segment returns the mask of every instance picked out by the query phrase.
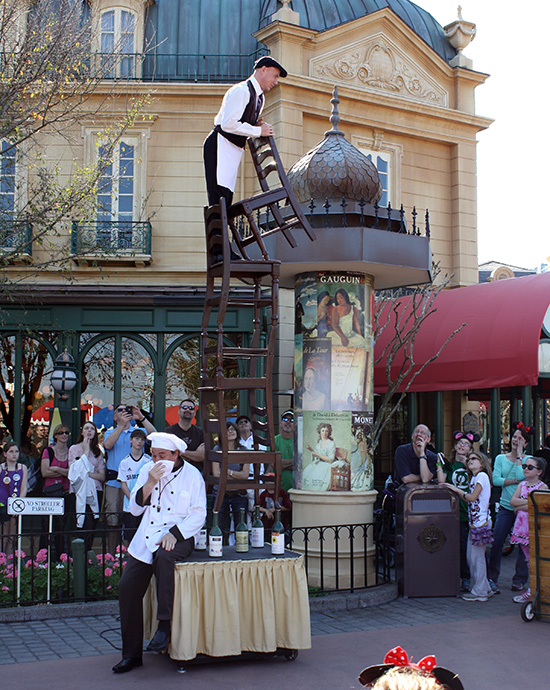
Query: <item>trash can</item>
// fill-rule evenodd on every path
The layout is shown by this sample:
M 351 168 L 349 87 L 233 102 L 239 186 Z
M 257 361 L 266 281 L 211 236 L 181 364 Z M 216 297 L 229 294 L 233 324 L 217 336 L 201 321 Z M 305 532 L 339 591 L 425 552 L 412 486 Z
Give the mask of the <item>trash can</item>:
M 459 500 L 458 495 L 443 485 L 417 484 L 402 484 L 396 492 L 396 577 L 401 594 L 405 597 L 444 596 L 458 596 L 460 588 L 460 553 Z

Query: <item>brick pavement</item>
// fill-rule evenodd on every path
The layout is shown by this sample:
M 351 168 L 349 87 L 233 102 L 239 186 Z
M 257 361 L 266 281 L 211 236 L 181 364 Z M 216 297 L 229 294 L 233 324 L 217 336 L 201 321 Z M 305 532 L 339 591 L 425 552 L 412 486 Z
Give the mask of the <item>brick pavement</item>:
M 520 615 L 520 605 L 514 603 L 509 588 L 514 563 L 512 558 L 504 559 L 501 577 L 502 594 L 492 597 L 487 603 L 467 602 L 455 597 L 396 599 L 388 603 L 366 608 L 357 608 L 350 610 L 316 610 L 316 605 L 312 606 L 311 620 L 312 636 L 318 636 L 361 631 L 370 631 L 409 626 L 437 625 L 443 621 L 447 623 L 472 622 Z M 119 623 L 116 614 L 101 614 L 56 619 L 9 622 L 0 623 L 0 665 L 19 663 L 117 654 L 120 647 Z

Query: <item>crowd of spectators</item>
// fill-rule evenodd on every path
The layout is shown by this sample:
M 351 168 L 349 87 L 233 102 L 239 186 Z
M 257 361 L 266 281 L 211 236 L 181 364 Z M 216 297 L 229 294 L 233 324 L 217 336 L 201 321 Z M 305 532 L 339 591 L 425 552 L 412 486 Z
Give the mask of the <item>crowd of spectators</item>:
M 106 541 L 104 549 L 113 555 L 122 542 L 130 543 L 139 525 L 140 518 L 131 514 L 129 507 L 130 495 L 142 467 L 150 460 L 148 436 L 156 430 L 143 411 L 133 405 L 117 404 L 113 411 L 113 427 L 101 431 L 91 420 L 85 422 L 79 432 L 75 443 L 71 443 L 71 430 L 63 423 L 53 428 L 50 438 L 37 445 L 25 436 L 19 445 L 5 438 L 0 457 L 0 551 L 8 552 L 14 549 L 15 519 L 7 514 L 8 497 L 40 496 L 65 499 L 64 515 L 53 517 L 51 548 L 55 559 L 70 551 L 70 540 L 76 537 L 84 538 L 86 551 L 92 548 L 100 526 Z M 186 444 L 185 460 L 202 472 L 205 453 L 204 433 L 201 427 L 193 422 L 197 409 L 195 401 L 185 398 L 179 405 L 177 422 L 166 427 L 165 432 L 176 436 Z M 276 437 L 275 447 L 282 452 L 283 462 L 282 488 L 277 507 L 281 508 L 281 518 L 286 527 L 290 526 L 291 503 L 286 489 L 291 488 L 294 450 L 294 413 L 288 409 L 281 417 L 280 432 Z M 237 524 L 240 508 L 245 508 L 249 522 L 256 500 L 255 491 L 226 492 L 220 518 L 228 542 L 230 528 Z M 232 446 L 241 449 L 254 449 L 251 419 L 246 414 L 227 424 Z M 259 497 L 260 513 L 267 531 L 273 523 L 276 505 L 272 493 L 261 491 Z M 35 519 L 33 531 L 40 531 L 39 548 L 48 547 L 48 518 Z M 252 471 L 249 464 L 230 466 L 229 471 L 234 477 L 246 479 Z M 272 469 L 262 466 L 262 474 Z

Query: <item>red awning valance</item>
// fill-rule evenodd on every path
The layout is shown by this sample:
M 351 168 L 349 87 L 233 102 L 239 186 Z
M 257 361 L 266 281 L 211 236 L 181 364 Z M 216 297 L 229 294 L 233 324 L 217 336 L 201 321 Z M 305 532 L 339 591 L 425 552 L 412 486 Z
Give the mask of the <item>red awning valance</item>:
M 550 272 L 526 277 L 509 279 L 443 291 L 435 298 L 434 307 L 438 310 L 426 319 L 416 339 L 413 357 L 419 366 L 437 351 L 452 332 L 464 322 L 468 325 L 450 341 L 437 360 L 429 364 L 413 383 L 409 391 L 433 391 L 477 389 L 514 386 L 536 385 L 539 375 L 538 351 L 542 322 L 550 304 Z M 376 393 L 384 393 L 386 389 L 384 361 L 374 367 L 374 389 Z M 375 346 L 375 353 L 380 352 L 391 336 L 387 328 Z M 399 366 L 397 361 L 391 371 Z

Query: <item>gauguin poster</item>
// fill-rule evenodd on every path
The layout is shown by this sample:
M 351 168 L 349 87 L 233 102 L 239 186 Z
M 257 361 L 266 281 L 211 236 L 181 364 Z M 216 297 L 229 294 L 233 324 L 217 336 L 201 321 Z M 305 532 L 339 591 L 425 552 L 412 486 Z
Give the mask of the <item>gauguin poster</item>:
M 295 487 L 307 490 L 320 491 L 365 490 L 372 487 L 372 458 L 366 446 L 370 425 L 364 420 L 362 432 L 357 431 L 354 419 L 372 420 L 372 345 L 369 310 L 370 304 L 366 297 L 367 287 L 364 274 L 351 273 L 320 272 L 298 276 L 296 284 L 295 327 L 296 352 L 295 357 L 295 409 L 297 417 L 299 442 L 299 457 L 296 463 L 301 469 L 301 474 L 295 471 Z

